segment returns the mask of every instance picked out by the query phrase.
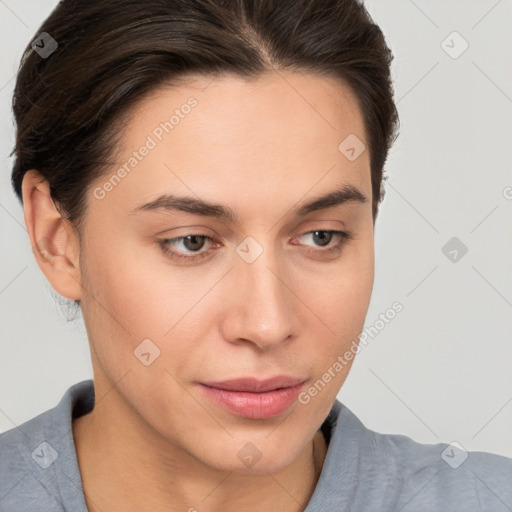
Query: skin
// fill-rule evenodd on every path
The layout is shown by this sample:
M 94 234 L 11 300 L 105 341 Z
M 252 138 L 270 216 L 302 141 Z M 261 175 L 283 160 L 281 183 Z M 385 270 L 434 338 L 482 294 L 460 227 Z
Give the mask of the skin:
M 50 199 L 48 184 L 34 169 L 26 174 L 23 184 L 26 223 L 37 262 L 56 292 L 80 303 L 90 343 L 96 398 L 94 411 L 73 421 L 73 433 L 89 511 L 233 511 L 304 510 L 316 486 L 327 448 L 323 435 L 317 433 L 350 369 L 349 363 L 306 406 L 297 401 L 282 415 L 263 420 L 243 418 L 229 413 L 205 397 L 196 382 L 251 376 L 261 379 L 281 375 L 307 378 L 306 390 L 346 351 L 363 328 L 374 280 L 374 224 L 368 150 L 351 162 L 337 148 L 349 134 L 356 134 L 367 146 L 361 114 L 351 91 L 335 80 L 305 73 L 272 73 L 251 83 L 227 74 L 209 81 L 204 77 L 190 78 L 180 86 L 157 88 L 135 106 L 129 122 L 123 124 L 120 150 L 116 164 L 89 190 L 82 243 Z M 91 191 L 102 184 L 146 141 L 147 135 L 193 95 L 199 103 L 104 199 L 96 199 Z M 189 195 L 228 206 L 240 216 L 237 223 L 176 211 L 129 212 L 164 193 Z M 206 258 L 188 264 L 164 254 L 157 241 L 191 234 L 211 236 L 218 244 L 216 250 L 207 240 L 199 252 L 210 252 Z M 296 206 L 345 184 L 356 186 L 368 199 L 365 203 L 349 202 L 296 218 L 292 213 Z M 318 230 L 347 230 L 356 237 L 328 256 L 320 241 L 307 232 Z M 263 247 L 263 253 L 250 265 L 236 253 L 236 247 L 249 235 Z M 147 337 L 160 349 L 160 355 L 146 367 L 133 352 Z M 247 442 L 256 446 L 262 458 L 247 468 L 236 455 Z M 194 254 L 194 247 L 181 242 L 171 248 L 186 255 Z M 329 246 L 339 243 L 335 236 Z

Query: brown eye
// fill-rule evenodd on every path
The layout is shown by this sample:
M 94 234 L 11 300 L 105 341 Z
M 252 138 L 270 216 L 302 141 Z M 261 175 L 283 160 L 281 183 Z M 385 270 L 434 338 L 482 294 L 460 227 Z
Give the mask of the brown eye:
M 352 234 L 347 232 L 342 231 L 324 230 L 315 230 L 303 234 L 300 238 L 310 237 L 313 242 L 314 246 L 319 247 L 328 247 L 327 251 L 332 250 L 337 250 L 341 248 L 345 243 L 354 238 Z M 337 240 L 337 244 L 331 244 L 333 239 Z
M 329 231 L 315 231 L 313 232 L 312 232 L 314 242 L 319 241 L 318 245 L 323 246 L 328 246 L 333 237 L 333 232 Z
M 199 234 L 192 234 L 170 239 L 163 239 L 158 242 L 161 249 L 164 253 L 172 258 L 188 261 L 192 261 L 204 257 L 208 255 L 209 251 L 201 251 L 205 246 L 207 241 L 213 242 L 212 238 L 208 236 Z
M 182 237 L 183 241 L 184 247 L 192 251 L 197 251 L 203 248 L 205 240 L 206 237 L 199 235 L 189 235 L 185 237 Z

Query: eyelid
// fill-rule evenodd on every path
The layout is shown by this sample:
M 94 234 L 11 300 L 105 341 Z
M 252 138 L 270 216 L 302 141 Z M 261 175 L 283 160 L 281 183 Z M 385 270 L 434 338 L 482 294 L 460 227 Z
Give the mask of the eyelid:
M 160 239 L 158 243 L 162 251 L 172 259 L 188 262 L 194 262 L 200 260 L 209 256 L 213 249 L 205 250 L 201 250 L 196 252 L 186 253 L 169 249 L 168 247 L 173 245 L 170 242 L 180 241 L 191 236 L 195 236 L 203 238 L 213 245 L 219 245 L 214 238 L 203 233 L 195 232 L 190 232 L 186 234 L 172 238 Z M 326 255 L 341 251 L 346 244 L 355 239 L 354 233 L 349 231 L 345 231 L 329 229 L 322 229 L 316 228 L 302 233 L 293 237 L 293 239 L 298 238 L 318 232 L 329 233 L 338 238 L 338 243 L 326 246 L 317 246 L 317 249 L 304 249 L 304 252 L 312 253 L 316 255 Z M 301 244 L 292 244 L 296 246 Z
M 340 252 L 346 244 L 350 242 L 355 239 L 354 233 L 350 231 L 345 230 L 319 229 L 313 229 L 299 235 L 294 238 L 298 238 L 318 232 L 331 233 L 333 237 L 338 239 L 337 243 L 322 247 L 318 245 L 316 249 L 305 249 L 305 252 L 308 252 L 316 254 L 330 254 L 336 252 Z
M 211 250 L 199 251 L 195 253 L 193 251 L 189 256 L 185 256 L 182 252 L 169 249 L 168 247 L 173 245 L 170 242 L 180 241 L 190 236 L 196 236 L 204 238 L 208 240 L 211 244 L 215 245 L 213 237 L 205 234 L 194 232 L 192 232 L 187 234 L 171 238 L 160 239 L 158 243 L 162 251 L 167 254 L 173 259 L 185 261 L 195 261 L 204 257 L 208 256 Z

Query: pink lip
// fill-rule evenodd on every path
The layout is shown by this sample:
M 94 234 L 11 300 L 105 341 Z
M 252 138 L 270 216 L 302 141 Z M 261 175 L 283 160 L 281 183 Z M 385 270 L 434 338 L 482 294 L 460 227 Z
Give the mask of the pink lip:
M 218 382 L 208 382 L 200 383 L 200 387 L 210 399 L 229 412 L 238 416 L 254 419 L 264 419 L 273 417 L 282 413 L 290 407 L 296 399 L 306 379 L 280 376 L 265 380 L 260 380 L 253 378 L 244 378 Z

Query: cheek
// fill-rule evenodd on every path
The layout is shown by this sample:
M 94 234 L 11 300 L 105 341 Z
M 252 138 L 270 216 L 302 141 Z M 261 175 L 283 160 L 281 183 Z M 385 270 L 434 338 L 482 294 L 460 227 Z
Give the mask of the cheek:
M 115 240 L 97 240 L 90 247 L 86 258 L 89 286 L 94 295 L 87 305 L 91 339 L 97 341 L 105 361 L 112 361 L 120 373 L 134 363 L 133 351 L 144 339 L 149 338 L 164 352 L 160 363 L 166 361 L 165 350 L 174 338 L 182 342 L 177 346 L 173 344 L 173 351 L 182 351 L 189 355 L 200 348 L 191 341 L 203 338 L 203 331 L 217 321 L 222 297 L 231 293 L 219 282 L 227 269 L 213 266 L 182 268 L 168 264 L 157 246 L 150 248 L 141 244 L 130 244 L 120 236 Z M 311 343 L 312 338 L 322 338 L 322 352 L 314 357 L 324 365 L 353 341 L 362 330 L 370 298 L 373 281 L 373 251 L 372 238 L 368 237 L 353 244 L 338 261 L 321 266 L 315 265 L 314 269 L 291 268 L 290 281 L 292 288 L 308 307 L 301 306 L 299 300 L 295 313 L 299 316 L 305 338 L 310 339 L 309 346 L 303 346 L 304 351 L 318 350 L 318 343 Z M 175 363 L 180 358 L 174 358 L 173 366 L 180 366 Z M 110 247 L 104 252 L 100 247 Z
M 315 361 L 314 379 L 302 398 L 302 403 L 307 404 L 311 401 L 318 407 L 327 407 L 336 396 L 344 382 L 354 361 L 360 334 L 363 328 L 372 292 L 374 275 L 374 257 L 373 246 L 370 238 L 367 243 L 352 248 L 340 260 L 339 265 L 333 265 L 325 275 L 319 276 L 305 284 L 309 290 L 307 295 L 312 310 L 317 312 L 319 319 L 314 321 L 321 327 L 313 330 L 316 339 L 314 344 L 305 348 L 311 361 Z
M 90 341 L 103 367 L 108 367 L 114 378 L 118 378 L 137 363 L 133 351 L 144 339 L 158 339 L 164 330 L 163 324 L 167 318 L 161 312 L 167 308 L 162 302 L 158 282 L 153 279 L 150 266 L 145 266 L 141 255 L 136 248 L 124 247 L 122 242 L 111 236 L 107 245 L 98 235 L 88 246 L 83 258 L 84 272 L 84 285 L 88 291 L 82 307 Z
M 361 243 L 357 246 L 350 247 L 337 263 L 330 264 L 323 273 L 312 274 L 301 286 L 301 295 L 305 297 L 323 324 L 328 326 L 334 339 L 334 344 L 338 345 L 342 342 L 349 342 L 362 330 L 371 297 L 374 279 L 374 254 L 372 240 L 368 239 L 365 243 Z
M 179 295 L 169 283 L 169 275 L 165 273 L 165 265 L 155 263 L 154 258 L 148 258 L 148 254 L 158 256 L 157 251 L 141 244 L 130 243 L 119 235 L 118 239 L 110 236 L 108 244 L 99 237 L 88 249 L 86 265 L 88 278 L 100 316 L 110 312 L 110 322 L 118 322 L 136 337 L 149 336 L 150 332 L 144 330 L 149 329 L 160 335 L 163 327 L 158 325 L 158 318 L 162 324 L 171 321 L 162 311 L 166 311 L 171 317 L 173 303 Z M 108 246 L 107 250 L 101 249 Z
M 186 270 L 166 264 L 164 256 L 158 255 L 158 247 L 152 248 L 127 244 L 121 240 L 109 246 L 116 247 L 115 251 L 100 251 L 101 243 L 96 243 L 96 248 L 91 245 L 86 258 L 87 287 L 92 292 L 86 301 L 84 315 L 92 341 L 103 365 L 107 365 L 120 376 L 129 369 L 140 370 L 140 365 L 133 353 L 143 340 L 150 339 L 161 352 L 158 364 L 179 368 L 181 360 L 189 360 L 190 352 L 196 350 L 193 341 L 198 338 L 205 327 L 211 323 L 210 316 L 213 312 L 212 301 L 213 293 L 208 293 L 226 270 L 221 268 L 207 273 L 196 270 Z M 170 365 L 168 352 L 171 346 L 173 354 Z M 181 341 L 177 344 L 172 342 L 177 339 Z

